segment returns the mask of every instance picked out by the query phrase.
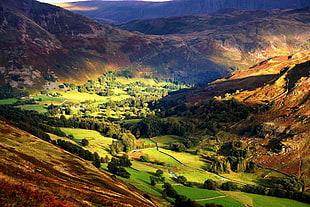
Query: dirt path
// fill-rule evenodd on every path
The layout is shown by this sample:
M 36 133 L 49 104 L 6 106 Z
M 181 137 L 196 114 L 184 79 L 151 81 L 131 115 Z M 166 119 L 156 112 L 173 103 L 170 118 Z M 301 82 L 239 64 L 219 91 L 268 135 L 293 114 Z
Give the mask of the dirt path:
M 212 197 L 213 198 L 199 199 L 193 201 L 202 201 L 211 200 L 219 198 L 229 197 L 225 195 L 222 196 Z

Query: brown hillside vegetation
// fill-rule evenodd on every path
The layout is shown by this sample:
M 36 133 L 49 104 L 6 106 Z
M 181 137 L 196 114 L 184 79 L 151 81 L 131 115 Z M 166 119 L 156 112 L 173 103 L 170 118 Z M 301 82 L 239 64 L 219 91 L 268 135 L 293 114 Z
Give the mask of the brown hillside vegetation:
M 310 188 L 310 155 L 309 151 L 310 131 L 310 56 L 310 52 L 304 52 L 289 56 L 282 56 L 271 58 L 245 70 L 236 71 L 229 77 L 218 80 L 204 87 L 183 92 L 175 95 L 171 95 L 169 98 L 176 99 L 180 97 L 186 97 L 187 103 L 192 105 L 197 104 L 214 97 L 219 100 L 227 100 L 234 99 L 249 106 L 265 105 L 268 108 L 251 114 L 249 118 L 241 121 L 232 125 L 230 130 L 231 136 L 242 140 L 255 148 L 256 152 L 253 158 L 258 165 L 275 169 L 291 175 L 296 175 L 304 181 L 307 190 Z
M 98 170 L 88 162 L 82 159 L 37 138 L 25 132 L 1 122 L 0 125 L 0 187 L 0 206 L 65 206 L 69 207 L 74 206 L 157 206 L 156 202 L 148 200 L 142 196 L 143 193 L 125 184 L 119 180 L 102 171 Z
M 265 61 L 253 67 L 248 70 L 235 72 L 230 78 L 217 82 L 214 87 L 220 86 L 236 80 L 243 80 L 252 79 L 252 88 L 242 89 L 249 87 L 249 82 L 245 81 L 239 81 L 239 89 L 225 95 L 220 99 L 227 99 L 234 98 L 246 104 L 269 104 L 272 108 L 266 112 L 255 114 L 255 118 L 261 122 L 259 135 L 265 139 L 248 138 L 246 141 L 252 144 L 256 143 L 258 147 L 255 162 L 264 167 L 270 167 L 289 174 L 294 174 L 303 179 L 308 189 L 310 185 L 310 173 L 309 169 L 310 165 L 309 141 L 310 135 L 310 101 L 309 97 L 310 81 L 310 53 L 302 53 L 287 57 L 276 57 Z M 273 143 L 278 143 L 280 147 L 276 153 L 271 150 Z M 258 76 L 257 81 L 262 76 L 266 77 L 265 82 L 253 82 Z M 244 122 L 239 126 L 248 124 Z

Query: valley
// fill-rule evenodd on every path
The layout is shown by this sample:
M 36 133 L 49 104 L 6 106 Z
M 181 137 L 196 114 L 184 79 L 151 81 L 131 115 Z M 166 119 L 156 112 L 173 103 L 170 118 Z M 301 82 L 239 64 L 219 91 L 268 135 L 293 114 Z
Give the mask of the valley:
M 219 1 L 211 9 L 212 0 L 200 0 L 187 9 L 183 8 L 192 1 L 179 0 L 159 3 L 134 1 L 105 2 L 112 12 L 120 3 L 128 14 L 138 8 L 150 11 L 152 6 L 173 8 L 169 14 L 158 13 L 159 16 L 143 16 L 138 19 L 124 15 L 121 20 L 98 16 L 103 2 L 91 1 L 65 4 L 83 10 L 91 17 L 110 24 L 106 24 L 59 7 L 33 0 L 11 0 L 0 3 L 0 206 L 57 206 L 74 207 L 102 206 L 249 207 L 303 207 L 310 206 L 310 118 L 310 32 L 310 7 L 306 7 L 306 1 L 298 1 L 298 5 L 287 0 L 287 7 L 280 9 L 277 2 L 248 1 L 248 5 L 238 0 L 229 2 L 234 8 L 221 8 L 226 1 Z M 193 13 L 182 14 L 191 8 Z
M 27 99 L 2 99 L 2 107 L 6 112 L 10 111 L 7 116 L 2 110 L 2 117 L 7 123 L 20 126 L 25 130 L 30 132 L 35 130 L 22 123 L 36 120 L 38 112 L 44 115 L 31 125 L 38 130 L 48 132 L 47 136 L 37 133 L 45 140 L 80 156 L 80 152 L 65 147 L 66 145 L 83 149 L 98 156 L 99 164 L 92 157 L 89 162 L 105 171 L 111 171 L 108 166 L 114 156 L 120 159 L 126 155 L 130 159 L 131 165 L 124 168 L 129 175 L 122 179 L 122 174 L 117 174 L 120 179 L 140 190 L 157 197 L 159 203 L 166 183 L 186 198 L 170 195 L 166 199 L 170 202 L 194 202 L 188 205 L 206 205 L 210 203 L 225 206 L 244 206 L 251 202 L 253 206 L 262 206 L 266 203 L 260 203 L 260 197 L 250 196 L 245 192 L 254 192 L 251 186 L 257 186 L 258 194 L 286 197 L 283 190 L 281 195 L 271 194 L 274 185 L 282 180 L 291 179 L 291 175 L 298 175 L 298 182 L 291 185 L 303 186 L 303 191 L 308 192 L 309 186 L 306 163 L 309 155 L 306 151 L 308 146 L 306 137 L 302 139 L 302 134 L 296 134 L 295 130 L 299 130 L 299 125 L 292 125 L 288 128 L 284 139 L 280 139 L 271 146 L 275 140 L 275 136 L 271 134 L 261 139 L 263 131 L 258 131 L 254 134 L 248 130 L 260 121 L 249 121 L 249 115 L 256 116 L 262 120 L 263 114 L 272 110 L 279 110 L 276 105 L 268 107 L 262 102 L 247 102 L 248 98 L 240 99 L 244 94 L 255 93 L 253 88 L 228 95 L 223 84 L 229 84 L 235 78 L 250 77 L 259 71 L 265 71 L 265 74 L 274 74 L 273 78 L 281 78 L 283 68 L 289 67 L 293 70 L 295 64 L 305 62 L 308 56 L 298 56 L 286 62 L 271 60 L 249 69 L 245 75 L 238 71 L 227 79 L 218 80 L 206 87 L 191 88 L 185 85 L 177 84 L 170 80 L 126 78 L 116 75 L 111 71 L 80 85 L 65 83 L 50 82 L 50 87 Z M 283 166 L 283 159 L 297 155 L 276 146 L 291 146 L 296 145 L 298 150 L 303 149 L 300 168 L 293 168 L 294 162 Z M 204 97 L 209 92 L 208 87 L 212 87 L 213 95 L 210 100 L 203 98 L 201 103 L 193 102 L 193 98 Z M 34 118 L 15 120 L 24 112 L 19 109 L 30 110 L 27 115 Z M 307 205 L 292 200 L 286 201 L 278 200 L 285 206 L 290 206 L 292 201 L 297 206 Z M 230 183 L 233 187 L 233 193 L 226 190 L 225 183 Z M 154 173 L 159 170 L 164 173 L 158 179 Z M 282 159 L 282 167 L 278 166 L 274 159 Z M 214 187 L 210 188 L 206 185 L 207 180 L 214 183 Z M 265 151 L 263 145 L 270 145 L 269 151 Z M 178 101 L 187 96 L 186 103 Z M 306 193 L 297 199 L 306 199 Z M 258 85 L 252 87 L 262 87 L 258 81 Z M 177 181 L 182 177 L 186 181 Z M 15 107 L 9 109 L 7 104 Z M 246 197 L 248 201 L 239 200 Z M 307 104 L 306 100 L 300 104 Z M 305 136 L 309 132 L 304 130 Z M 221 191 L 211 191 L 217 189 Z M 202 196 L 197 197 L 197 193 Z

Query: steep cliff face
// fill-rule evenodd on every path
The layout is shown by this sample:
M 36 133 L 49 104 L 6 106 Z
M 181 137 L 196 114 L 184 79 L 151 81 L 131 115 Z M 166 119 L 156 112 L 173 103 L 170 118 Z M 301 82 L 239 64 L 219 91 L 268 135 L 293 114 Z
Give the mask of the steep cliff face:
M 90 17 L 97 20 L 110 23 L 113 22 L 127 22 L 136 19 L 155 18 L 173 16 L 178 16 L 194 14 L 196 15 L 201 14 L 212 14 L 219 11 L 222 12 L 228 8 L 253 10 L 256 9 L 262 9 L 291 8 L 298 8 L 310 6 L 309 0 L 298 0 L 300 1 L 290 0 L 279 1 L 277 0 L 247 0 L 249 1 L 239 0 L 232 1 L 228 0 L 173 0 L 175 1 L 159 2 L 129 1 L 92 1 L 57 4 L 75 12 L 76 12 Z

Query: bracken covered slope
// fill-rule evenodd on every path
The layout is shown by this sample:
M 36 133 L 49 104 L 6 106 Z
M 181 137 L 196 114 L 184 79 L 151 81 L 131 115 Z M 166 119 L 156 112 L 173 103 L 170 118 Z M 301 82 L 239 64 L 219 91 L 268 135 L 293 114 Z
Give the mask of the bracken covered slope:
M 154 199 L 150 200 L 143 197 L 143 193 L 102 171 L 97 169 L 88 162 L 82 159 L 37 138 L 23 131 L 9 125 L 0 121 L 0 187 L 0 206 L 7 206 L 82 206 L 159 206 Z

